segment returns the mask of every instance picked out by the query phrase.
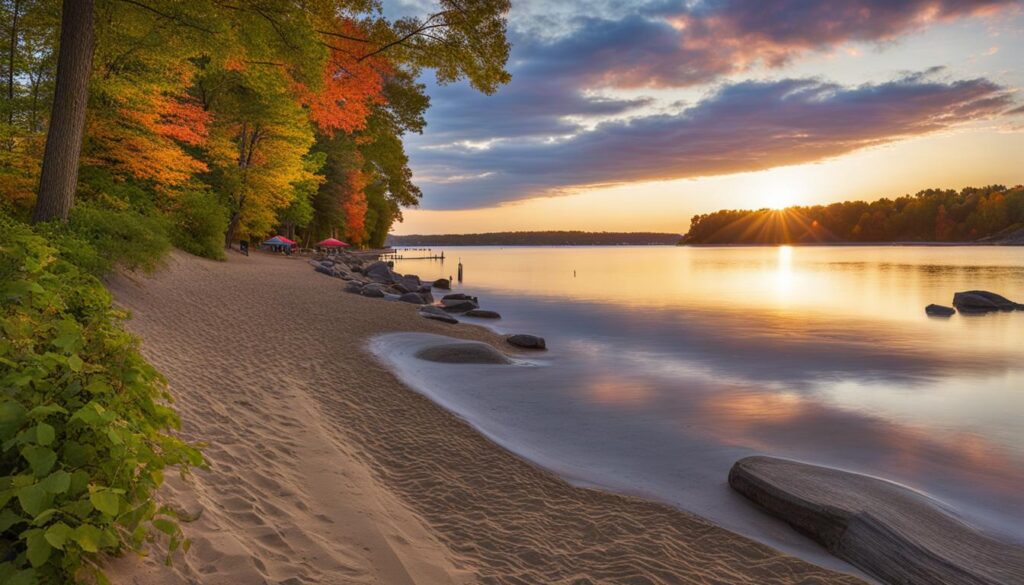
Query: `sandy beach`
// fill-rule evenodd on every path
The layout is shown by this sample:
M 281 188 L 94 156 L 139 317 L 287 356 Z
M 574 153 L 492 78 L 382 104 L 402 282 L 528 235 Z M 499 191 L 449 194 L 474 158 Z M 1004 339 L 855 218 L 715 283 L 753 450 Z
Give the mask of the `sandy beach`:
M 230 254 L 223 264 L 176 253 L 155 277 L 118 277 L 109 283 L 119 305 L 133 312 L 128 328 L 141 337 L 143 353 L 168 379 L 188 440 L 204 442 L 212 467 L 185 480 L 171 477 L 162 493 L 163 500 L 196 519 L 183 527 L 193 546 L 167 569 L 158 553 L 145 558 L 132 555 L 111 562 L 108 574 L 117 585 L 364 583 L 858 583 L 858 579 L 822 569 L 668 507 L 628 497 L 574 487 L 495 446 L 457 418 L 405 386 L 367 351 L 368 338 L 383 332 L 418 331 L 450 335 L 497 344 L 501 341 L 485 329 L 463 324 L 453 326 L 421 319 L 413 306 L 344 294 L 342 281 L 314 273 L 304 259 Z

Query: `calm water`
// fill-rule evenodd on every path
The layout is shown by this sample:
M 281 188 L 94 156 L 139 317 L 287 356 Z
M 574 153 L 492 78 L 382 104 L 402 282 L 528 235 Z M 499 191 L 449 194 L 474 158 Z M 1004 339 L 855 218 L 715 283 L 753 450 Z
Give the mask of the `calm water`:
M 1024 248 L 964 247 L 819 247 L 745 248 L 591 247 L 585 248 L 447 248 L 445 263 L 423 260 L 398 261 L 396 270 L 429 278 L 454 275 L 461 257 L 466 279 L 454 289 L 480 295 L 482 307 L 502 312 L 504 319 L 491 325 L 503 332 L 528 332 L 546 336 L 551 351 L 521 366 L 451 366 L 406 359 L 424 339 L 399 335 L 377 341 L 376 349 L 394 359 L 402 378 L 470 421 L 495 441 L 574 481 L 657 498 L 803 556 L 814 556 L 789 529 L 763 516 L 727 488 L 726 473 L 734 460 L 754 452 L 787 457 L 883 477 L 920 490 L 970 522 L 1011 540 L 1024 541 L 1024 312 L 932 319 L 923 314 L 926 303 L 950 304 L 954 291 L 985 288 L 1024 302 Z

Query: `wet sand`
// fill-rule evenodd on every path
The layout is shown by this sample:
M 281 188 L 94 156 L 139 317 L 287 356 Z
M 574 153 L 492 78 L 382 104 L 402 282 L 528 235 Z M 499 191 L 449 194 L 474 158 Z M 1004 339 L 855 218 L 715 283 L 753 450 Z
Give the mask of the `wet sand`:
M 176 254 L 155 278 L 118 278 L 109 283 L 119 304 L 134 313 L 128 327 L 143 338 L 142 351 L 168 379 L 182 417 L 184 437 L 205 443 L 212 470 L 168 482 L 162 497 L 196 519 L 184 526 L 193 548 L 167 569 L 157 553 L 144 559 L 133 555 L 111 562 L 110 575 L 115 584 L 342 583 L 858 583 L 857 579 L 814 566 L 661 504 L 573 486 L 495 446 L 459 419 L 405 386 L 367 351 L 368 339 L 384 332 L 421 331 L 499 344 L 491 332 L 468 325 L 448 325 L 419 318 L 414 306 L 344 294 L 342 281 L 314 273 L 306 261 L 255 254 L 247 258 L 232 254 L 225 264 Z

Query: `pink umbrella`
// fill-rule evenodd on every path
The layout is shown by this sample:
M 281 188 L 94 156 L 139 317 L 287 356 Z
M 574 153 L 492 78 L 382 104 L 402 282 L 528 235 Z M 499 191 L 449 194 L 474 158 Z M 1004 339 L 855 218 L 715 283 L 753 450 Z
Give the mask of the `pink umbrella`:
M 328 238 L 317 243 L 316 246 L 319 247 L 349 247 L 350 245 L 334 238 Z

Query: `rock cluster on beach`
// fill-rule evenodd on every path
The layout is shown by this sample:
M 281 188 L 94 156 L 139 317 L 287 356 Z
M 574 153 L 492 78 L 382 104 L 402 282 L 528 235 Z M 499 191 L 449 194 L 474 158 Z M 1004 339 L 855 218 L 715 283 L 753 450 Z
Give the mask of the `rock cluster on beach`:
M 339 251 L 328 256 L 312 258 L 309 262 L 317 272 L 346 281 L 345 291 L 363 296 L 419 305 L 419 315 L 424 318 L 452 324 L 460 323 L 454 315 L 485 319 L 501 319 L 501 314 L 491 310 L 481 309 L 478 297 L 462 293 L 448 293 L 435 301 L 434 289 L 451 290 L 450 280 L 442 278 L 429 283 L 423 282 L 417 275 L 396 273 L 389 263 L 346 251 Z M 526 349 L 546 349 L 545 339 L 533 335 L 518 334 L 505 337 L 510 345 Z
M 729 472 L 729 485 L 765 510 L 826 547 L 830 552 L 887 583 L 954 583 L 968 585 L 992 585 L 1024 582 L 1024 547 L 995 539 L 975 529 L 947 512 L 926 496 L 897 484 L 864 475 L 772 457 L 755 456 L 740 459 Z
M 930 304 L 924 308 L 927 315 L 938 317 L 949 317 L 957 312 L 971 315 L 1002 311 L 1024 310 L 1024 304 L 1018 303 L 992 292 L 980 290 L 970 290 L 972 291 L 955 292 L 951 307 L 934 304 Z

